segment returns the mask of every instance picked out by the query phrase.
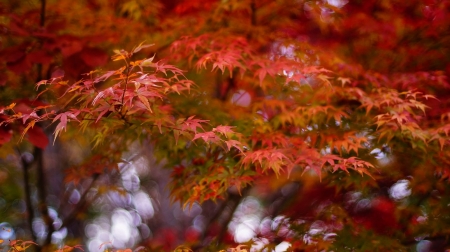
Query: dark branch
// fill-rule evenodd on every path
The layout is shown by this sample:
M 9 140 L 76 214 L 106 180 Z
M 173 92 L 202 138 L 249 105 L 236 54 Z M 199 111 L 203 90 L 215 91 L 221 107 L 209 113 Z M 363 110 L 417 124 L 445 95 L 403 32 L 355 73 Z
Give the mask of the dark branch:
M 45 24 L 45 20 L 46 4 L 46 0 L 41 0 L 41 5 L 40 20 L 40 25 L 42 28 Z
M 34 218 L 34 213 L 31 198 L 31 192 L 29 174 L 29 169 L 31 165 L 31 163 L 26 160 L 26 158 L 19 150 L 19 153 L 21 160 L 23 172 L 23 178 L 24 188 L 25 200 L 27 211 L 27 225 L 33 241 L 37 241 L 37 238 L 33 231 L 32 224 L 32 222 Z
M 37 147 L 36 146 L 33 153 L 37 168 L 37 180 L 38 202 L 38 208 L 41 214 L 43 220 L 47 227 L 48 233 L 47 231 L 47 236 L 42 246 L 45 247 L 51 244 L 51 237 L 54 231 L 53 221 L 49 214 L 47 205 L 46 200 L 47 195 L 46 188 L 47 182 L 45 176 L 44 166 L 43 159 L 43 150 Z
M 251 25 L 254 26 L 257 24 L 256 17 L 256 4 L 254 0 L 252 0 L 251 3 L 250 7 L 251 11 Z
M 228 206 L 230 210 L 228 214 L 225 218 L 225 219 L 221 225 L 222 228 L 217 238 L 217 240 L 219 243 L 223 241 L 224 238 L 228 228 L 229 223 L 230 223 L 233 217 L 235 212 L 241 201 L 247 194 L 250 190 L 251 186 L 248 186 L 241 191 L 241 194 L 230 193 L 228 203 L 229 201 Z
M 81 210 L 82 209 L 87 206 L 90 205 L 95 198 L 89 201 L 87 199 L 87 195 L 90 190 L 95 184 L 99 177 L 99 174 L 95 174 L 94 176 L 93 174 L 93 180 L 83 193 L 80 198 L 80 200 L 70 213 L 65 217 L 60 228 L 67 227 L 71 222 L 75 220 L 77 215 Z

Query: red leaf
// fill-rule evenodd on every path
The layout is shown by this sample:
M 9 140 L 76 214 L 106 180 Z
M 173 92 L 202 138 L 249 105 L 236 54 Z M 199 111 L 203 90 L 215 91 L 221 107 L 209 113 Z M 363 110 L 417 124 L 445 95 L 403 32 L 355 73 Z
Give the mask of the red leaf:
M 23 114 L 29 114 L 33 112 L 33 111 L 32 107 L 28 106 L 32 104 L 30 104 L 25 101 L 16 101 L 16 105 L 17 104 L 14 108 L 14 109 L 17 113 L 19 112 Z
M 32 65 L 30 63 L 25 55 L 24 55 L 17 60 L 13 62 L 7 62 L 7 68 L 17 74 L 25 73 L 25 72 L 29 71 Z
M 36 51 L 29 53 L 27 56 L 28 60 L 33 63 L 49 64 L 52 60 L 52 57 L 47 53 L 43 51 Z
M 30 35 L 29 32 L 26 28 L 24 28 L 22 23 L 20 19 L 16 16 L 12 16 L 11 19 L 11 23 L 10 21 L 9 28 L 11 33 L 20 36 L 28 36 Z
M 228 136 L 228 133 L 233 133 L 235 132 L 231 129 L 236 127 L 232 126 L 226 126 L 220 125 L 215 128 L 213 128 L 213 131 L 216 132 L 220 133 L 226 137 Z
M 4 86 L 8 80 L 8 76 L 4 73 L 0 73 L 0 86 Z
M 209 120 L 195 119 L 194 116 L 191 116 L 183 122 L 182 126 L 182 130 L 190 130 L 194 132 L 195 133 L 197 133 L 197 128 L 204 130 L 201 124 L 202 123 L 207 123 L 208 121 Z M 215 133 L 210 132 L 213 134 Z
M 54 136 L 55 134 L 54 141 L 54 143 L 57 137 L 63 129 L 66 129 L 68 120 L 68 118 L 70 122 L 71 118 L 73 120 L 80 121 L 75 117 L 81 112 L 78 110 L 74 110 L 72 111 L 66 112 L 59 114 L 53 119 L 52 123 L 57 122 L 55 121 L 60 120 L 54 131 Z
M 38 126 L 33 126 L 35 127 L 31 128 L 27 131 L 27 136 L 29 141 L 35 146 L 39 148 L 43 149 L 48 145 L 49 141 L 46 135 L 42 129 L 42 128 Z
M 71 77 L 78 78 L 80 74 L 82 74 L 90 71 L 92 68 L 87 65 L 81 58 L 79 53 L 74 54 L 70 56 L 71 57 L 63 58 L 63 70 L 65 71 L 65 75 Z
M 109 110 L 110 106 L 108 105 L 104 106 L 103 106 L 97 110 L 100 111 L 101 111 L 98 116 L 95 122 L 96 123 L 109 111 L 111 110 Z
M 153 110 L 152 112 L 151 106 L 148 100 L 145 96 L 139 95 L 138 96 L 139 100 L 142 101 L 143 104 L 147 110 L 151 113 L 153 113 Z
M 10 47 L 5 49 L 1 51 L 0 55 L 2 58 L 2 60 L 8 63 L 11 62 L 15 62 L 19 60 L 25 56 L 24 50 L 25 52 L 27 45 L 25 44 L 21 44 L 21 45 Z
M 12 130 L 11 130 L 9 125 L 1 125 L 0 128 L 0 146 L 10 141 L 12 137 Z M 0 116 L 0 122 L 2 122 L 2 121 L 7 118 L 4 116 Z
M 215 132 L 205 132 L 203 133 L 199 133 L 195 134 L 194 138 L 191 140 L 194 141 L 200 138 L 204 140 L 206 144 L 211 142 L 215 143 L 220 140 L 214 133 Z
M 98 48 L 94 48 L 88 47 L 82 50 L 80 54 L 80 57 L 86 64 L 87 65 L 91 67 L 96 67 L 104 65 L 108 62 L 109 56 L 102 50 Z
M 51 21 L 46 24 L 46 30 L 49 31 L 53 32 L 57 32 L 64 29 L 67 26 L 66 21 L 67 20 L 62 20 L 60 19 L 56 21 Z
M 225 141 L 225 142 L 227 146 L 229 152 L 233 146 L 234 147 L 238 149 L 241 153 L 243 153 L 242 144 L 242 143 L 236 140 L 229 140 Z
M 101 76 L 97 78 L 96 78 L 94 82 L 96 83 L 99 82 L 104 81 L 113 75 L 116 74 L 116 71 L 109 71 L 107 72 Z
M 60 36 L 56 43 L 57 43 L 56 47 L 60 49 L 62 54 L 64 58 L 66 58 L 70 56 L 83 50 L 83 45 L 79 38 L 69 35 L 64 35 Z

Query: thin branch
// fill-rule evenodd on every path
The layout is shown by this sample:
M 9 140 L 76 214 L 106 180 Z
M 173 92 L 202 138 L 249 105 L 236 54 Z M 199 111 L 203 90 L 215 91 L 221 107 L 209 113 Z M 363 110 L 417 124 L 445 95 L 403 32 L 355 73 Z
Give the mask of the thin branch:
M 21 150 L 18 150 L 20 157 L 22 165 L 23 173 L 23 180 L 24 186 L 25 200 L 27 211 L 27 222 L 29 231 L 31 235 L 33 241 L 37 241 L 37 238 L 33 231 L 32 224 L 32 222 L 34 218 L 34 212 L 31 199 L 31 191 L 29 179 L 29 172 L 30 164 L 25 158 L 20 151 Z
M 53 221 L 49 214 L 47 205 L 46 200 L 47 195 L 46 188 L 47 183 L 45 175 L 43 159 L 43 150 L 35 146 L 33 153 L 37 167 L 37 174 L 38 208 L 42 218 L 47 227 L 47 236 L 43 244 L 43 248 L 51 244 L 51 237 L 54 231 Z
M 48 233 L 43 245 L 38 247 L 38 251 L 42 250 L 46 247 L 51 244 L 51 237 L 54 230 L 52 218 L 49 216 L 48 207 L 46 203 L 46 184 L 44 168 L 43 159 L 43 150 L 35 146 L 33 152 L 34 160 L 37 165 L 37 179 L 38 201 L 38 208 L 41 214 L 41 216 L 45 224 L 46 224 Z M 40 22 L 40 26 L 44 28 L 45 22 L 46 0 L 41 0 Z M 42 79 L 42 64 L 38 63 L 37 66 L 37 82 Z M 32 220 L 30 224 L 32 226 Z M 37 241 L 36 239 L 33 241 Z
M 44 27 L 45 23 L 45 19 L 46 5 L 46 0 L 41 0 L 40 20 L 40 27 Z M 40 81 L 42 78 L 42 64 L 40 63 L 38 64 L 37 65 L 37 81 Z
M 251 24 L 252 26 L 256 26 L 257 22 L 256 17 L 256 5 L 255 0 L 252 0 L 250 5 L 251 13 Z
M 40 25 L 42 28 L 45 24 L 45 20 L 46 4 L 46 0 L 41 0 L 41 5 L 40 20 Z

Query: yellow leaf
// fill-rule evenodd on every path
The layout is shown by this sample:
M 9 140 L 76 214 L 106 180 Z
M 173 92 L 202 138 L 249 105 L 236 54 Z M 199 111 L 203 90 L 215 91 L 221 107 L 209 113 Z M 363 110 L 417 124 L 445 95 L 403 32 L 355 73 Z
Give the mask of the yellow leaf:
M 123 55 L 116 55 L 112 57 L 113 62 L 114 61 L 117 61 L 122 59 L 126 59 L 127 58 Z
M 29 129 L 34 127 L 34 126 L 36 122 L 37 121 L 33 120 L 31 121 L 30 121 L 22 133 L 19 141 L 22 141 L 24 136 Z
M 12 103 L 5 108 L 6 109 L 11 109 L 15 107 L 16 103 Z

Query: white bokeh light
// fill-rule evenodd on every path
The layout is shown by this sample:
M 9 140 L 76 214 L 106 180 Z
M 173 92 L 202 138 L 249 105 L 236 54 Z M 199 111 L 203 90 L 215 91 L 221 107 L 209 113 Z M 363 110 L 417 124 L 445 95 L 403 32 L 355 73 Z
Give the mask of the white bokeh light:
M 244 90 L 239 90 L 233 94 L 231 99 L 231 103 L 232 103 L 239 106 L 246 107 L 250 105 L 251 101 L 251 97 L 249 93 Z
M 241 223 L 236 226 L 235 234 L 234 232 L 234 238 L 237 243 L 241 243 L 246 242 L 253 238 L 255 235 L 255 230 L 250 226 L 246 224 L 242 223 Z
M 142 191 L 137 191 L 133 196 L 133 203 L 137 211 L 141 216 L 142 218 L 147 219 L 152 218 L 155 212 L 155 211 L 152 203 L 150 198 L 147 193 L 146 193 Z
M 288 242 L 284 241 L 282 242 L 275 247 L 275 252 L 282 252 L 287 251 L 287 249 L 292 245 Z
M 398 201 L 403 199 L 407 197 L 411 194 L 411 190 L 409 188 L 409 181 L 407 180 L 398 180 L 389 190 L 390 197 Z
M 113 236 L 115 241 L 117 240 L 123 243 L 126 243 L 130 239 L 131 231 L 130 223 L 132 223 L 132 218 L 129 212 L 123 209 L 116 209 L 114 213 L 112 214 L 111 221 L 112 224 L 111 229 L 111 233 Z
M 338 8 L 341 8 L 348 3 L 348 0 L 327 0 L 328 4 L 329 4 Z
M 258 228 L 259 228 L 262 216 L 261 204 L 256 198 L 249 196 L 244 199 L 238 207 L 236 211 L 232 220 L 229 225 L 229 230 L 234 234 L 234 238 L 237 243 L 241 243 L 246 242 L 250 240 L 255 237 Z

